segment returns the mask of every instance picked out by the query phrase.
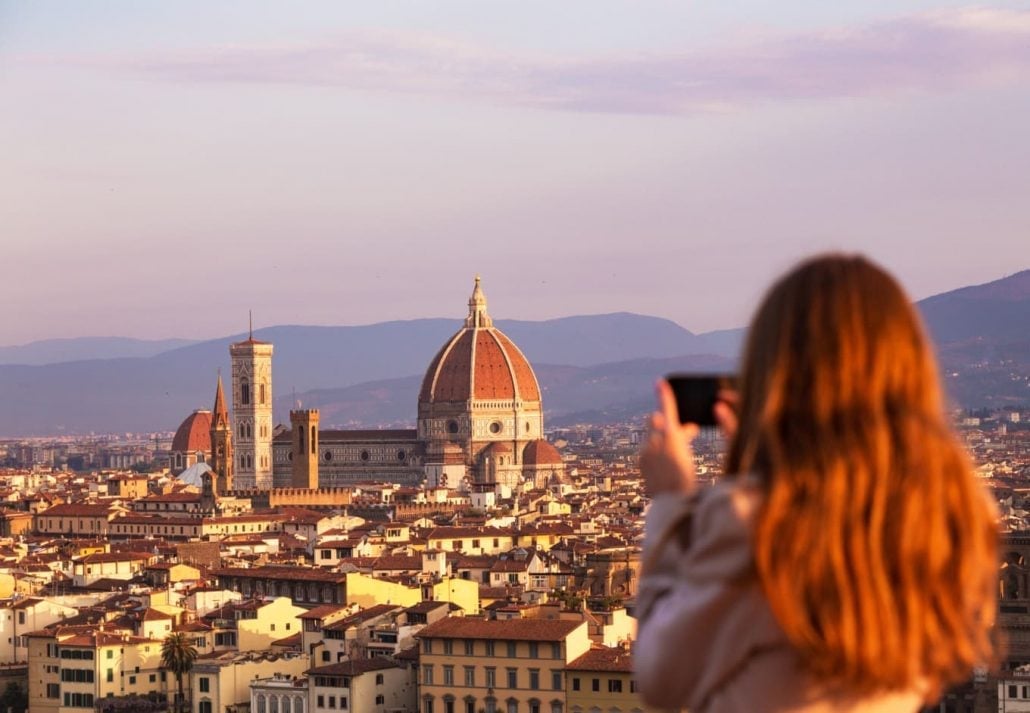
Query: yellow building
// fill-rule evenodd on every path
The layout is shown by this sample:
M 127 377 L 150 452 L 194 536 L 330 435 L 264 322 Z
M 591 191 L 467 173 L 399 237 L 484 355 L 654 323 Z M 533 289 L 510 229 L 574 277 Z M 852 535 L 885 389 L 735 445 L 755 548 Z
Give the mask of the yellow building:
M 107 504 L 58 504 L 34 515 L 34 529 L 38 534 L 71 537 L 107 538 L 109 532 L 109 523 L 116 515 L 127 512 L 123 507 Z
M 566 700 L 569 713 L 588 713 L 592 711 L 602 710 L 606 713 L 646 713 L 657 710 L 646 706 L 637 692 L 635 682 L 632 677 L 632 659 L 628 649 L 619 647 L 595 647 L 568 664 L 566 678 Z
M 192 702 L 192 710 L 198 713 L 223 713 L 227 711 L 245 711 L 250 702 L 250 682 L 279 674 L 290 678 L 302 676 L 310 664 L 307 655 L 302 653 L 241 652 L 225 652 L 195 661 L 189 676 L 189 695 Z M 306 713 L 303 709 L 290 713 Z
M 423 713 L 554 713 L 565 711 L 565 671 L 569 663 L 590 650 L 587 623 L 538 619 L 517 619 L 505 621 L 450 617 L 429 625 L 416 635 L 420 640 L 419 699 Z
M 410 671 L 406 666 L 381 657 L 369 659 L 356 659 L 310 669 L 307 673 L 309 686 L 308 712 L 313 713 L 337 713 L 341 711 L 353 711 L 363 713 L 383 713 L 387 711 L 407 711 L 414 713 L 417 709 L 416 686 Z M 253 713 L 269 713 L 270 709 L 262 708 L 262 701 L 258 699 Z
M 358 605 L 365 609 L 380 603 L 388 603 L 408 607 L 419 603 L 425 598 L 453 603 L 459 606 L 468 614 L 475 614 L 480 611 L 479 586 L 475 581 L 453 578 L 448 578 L 432 584 L 410 586 L 360 573 L 351 572 L 346 574 L 346 603 Z
M 28 597 L 6 602 L 0 608 L 0 664 L 10 664 L 27 661 L 28 657 L 26 634 L 37 631 L 66 618 L 78 615 L 78 610 L 47 599 Z
M 516 535 L 506 530 L 492 527 L 438 527 L 429 533 L 427 540 L 427 549 L 478 555 L 497 555 L 510 550 L 515 546 Z
M 40 631 L 28 634 L 29 708 L 34 713 L 80 713 L 84 709 L 92 709 L 100 698 L 153 694 L 167 696 L 169 676 L 160 667 L 162 642 L 134 636 L 123 630 L 103 630 L 90 626 L 70 626 L 51 632 Z

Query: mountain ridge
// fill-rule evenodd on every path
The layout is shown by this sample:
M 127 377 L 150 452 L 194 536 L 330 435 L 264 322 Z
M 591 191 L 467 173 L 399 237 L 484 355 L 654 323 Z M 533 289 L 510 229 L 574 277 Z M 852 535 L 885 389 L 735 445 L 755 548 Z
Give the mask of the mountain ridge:
M 0 365 L 0 434 L 8 438 L 39 434 L 173 430 L 193 409 L 210 407 L 218 368 L 229 373 L 228 345 L 247 336 L 242 334 L 184 344 L 151 356 L 70 361 L 44 365 Z M 651 383 L 661 374 L 662 359 L 686 359 L 706 355 L 723 360 L 719 368 L 731 368 L 743 338 L 743 329 L 695 334 L 668 319 L 617 311 L 603 315 L 582 315 L 541 320 L 495 320 L 495 324 L 512 338 L 539 372 L 547 412 L 560 419 L 575 413 L 623 413 L 627 401 L 650 400 Z M 305 400 L 315 395 L 327 413 L 339 414 L 341 421 L 373 425 L 375 413 L 391 414 L 389 403 L 402 404 L 413 420 L 416 400 L 381 384 L 377 395 L 387 406 L 376 407 L 369 383 L 418 380 L 437 350 L 462 324 L 461 319 L 425 318 L 344 327 L 283 325 L 255 330 L 254 336 L 276 344 L 274 388 L 279 421 L 297 393 Z M 931 296 L 918 303 L 939 352 L 952 396 L 960 404 L 971 407 L 1030 401 L 1030 391 L 1024 384 L 1030 373 L 1030 269 L 994 281 Z M 334 406 L 328 392 L 359 387 Z

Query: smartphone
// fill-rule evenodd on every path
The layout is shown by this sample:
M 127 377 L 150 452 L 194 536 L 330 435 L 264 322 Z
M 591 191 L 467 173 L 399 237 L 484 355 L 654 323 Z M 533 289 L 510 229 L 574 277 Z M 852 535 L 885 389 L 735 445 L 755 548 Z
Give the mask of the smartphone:
M 666 378 L 675 395 L 680 423 L 693 423 L 703 426 L 716 426 L 714 408 L 718 400 L 718 393 L 723 390 L 735 390 L 737 386 L 737 376 L 730 374 L 670 374 Z

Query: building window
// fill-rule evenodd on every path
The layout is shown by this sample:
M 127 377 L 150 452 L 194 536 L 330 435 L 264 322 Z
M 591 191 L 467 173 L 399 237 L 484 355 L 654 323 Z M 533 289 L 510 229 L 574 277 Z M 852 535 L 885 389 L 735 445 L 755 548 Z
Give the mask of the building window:
M 517 669 L 513 668 L 507 668 L 507 688 L 514 689 L 518 687 L 517 682 Z
M 530 669 L 529 674 L 529 688 L 533 690 L 539 690 L 540 686 L 539 673 L 539 669 Z
M 241 396 L 241 405 L 250 405 L 250 387 L 249 382 L 246 378 L 242 378 L 240 382 Z
M 433 685 L 433 665 L 423 665 L 423 678 L 422 685 Z
M 453 641 L 448 639 L 444 641 L 443 648 L 445 655 L 453 655 Z
M 506 711 L 508 713 L 518 713 L 518 701 L 510 698 L 507 702 Z
M 552 690 L 562 690 L 562 675 L 560 671 L 552 671 Z
M 592 691 L 595 692 L 599 692 L 600 690 L 600 679 L 596 678 L 592 678 Z
M 60 685 L 55 683 L 50 683 L 46 685 L 46 698 L 58 699 L 60 696 Z
M 336 709 L 336 697 L 334 696 L 328 696 L 328 708 L 331 709 Z
M 427 654 L 432 653 L 432 639 L 423 639 L 422 646 L 422 653 Z
M 561 651 L 561 643 L 552 643 L 552 658 L 557 659 L 562 658 Z
M 454 686 L 454 666 L 450 665 L 445 665 L 443 668 L 443 685 L 448 686 Z
M 213 713 L 213 709 L 211 701 L 206 699 L 199 702 L 198 713 Z
M 621 679 L 608 679 L 608 693 L 622 693 L 622 683 Z
M 572 679 L 572 690 L 575 691 L 580 691 L 580 680 L 577 676 Z
M 486 649 L 486 656 L 492 657 L 495 655 L 494 650 L 494 641 L 487 641 L 485 645 Z
M 203 693 L 210 692 L 210 682 L 208 677 L 199 677 L 198 682 L 199 687 L 199 691 Z
M 538 649 L 539 649 L 537 642 L 529 642 L 529 656 L 535 659 L 539 657 Z
M 424 698 L 423 709 L 423 713 L 434 713 L 434 700 L 430 697 Z
M 492 688 L 496 686 L 496 669 L 493 667 L 485 667 L 486 679 L 486 685 L 488 688 Z
M 377 705 L 384 705 L 385 703 L 385 699 L 384 695 L 381 694 L 376 696 L 375 703 Z
M 464 641 L 464 647 L 465 655 L 470 656 L 474 655 L 474 641 L 470 639 Z
M 471 666 L 464 666 L 464 685 L 468 687 L 473 687 L 475 684 L 475 667 Z
M 324 696 L 322 695 L 318 695 L 317 697 L 316 704 L 318 708 L 323 708 L 325 707 L 325 703 Z
M 507 657 L 512 658 L 517 657 L 517 647 L 515 641 L 507 641 Z M 516 576 L 516 582 L 517 580 L 517 574 Z
M 377 674 L 375 680 L 376 685 L 383 685 L 384 681 L 384 677 L 383 674 Z

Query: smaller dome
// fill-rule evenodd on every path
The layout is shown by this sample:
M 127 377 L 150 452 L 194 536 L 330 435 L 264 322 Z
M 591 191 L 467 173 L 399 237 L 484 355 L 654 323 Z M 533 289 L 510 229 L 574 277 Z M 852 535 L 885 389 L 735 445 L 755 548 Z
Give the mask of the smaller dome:
M 562 457 L 557 449 L 547 441 L 543 439 L 538 439 L 530 442 L 526 445 L 523 451 L 523 463 L 528 466 L 545 465 L 559 465 L 563 463 Z
M 171 451 L 176 452 L 186 452 L 211 451 L 211 442 L 210 435 L 212 419 L 212 411 L 204 410 L 197 410 L 183 421 L 176 432 L 172 442 Z
M 203 487 L 203 475 L 208 472 L 213 472 L 209 464 L 205 462 L 200 462 L 195 464 L 178 475 L 177 480 L 182 483 L 200 488 Z

